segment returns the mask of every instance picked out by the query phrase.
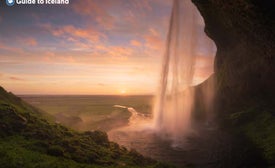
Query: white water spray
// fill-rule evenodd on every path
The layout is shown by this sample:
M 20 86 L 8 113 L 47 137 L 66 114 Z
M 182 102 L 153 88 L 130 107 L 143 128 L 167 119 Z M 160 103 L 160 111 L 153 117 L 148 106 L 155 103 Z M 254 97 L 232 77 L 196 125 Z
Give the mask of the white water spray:
M 205 53 L 214 55 L 213 46 L 214 46 L 213 42 L 201 44 L 207 38 L 203 31 L 204 24 L 201 24 L 203 21 L 198 11 L 191 0 L 174 0 L 168 35 L 166 45 L 166 50 L 164 55 L 161 76 L 160 87 L 154 111 L 154 127 L 160 134 L 175 141 L 180 140 L 183 135 L 190 129 L 190 116 L 193 108 L 194 94 L 194 90 L 190 87 L 194 85 L 194 78 L 196 59 L 202 49 Z

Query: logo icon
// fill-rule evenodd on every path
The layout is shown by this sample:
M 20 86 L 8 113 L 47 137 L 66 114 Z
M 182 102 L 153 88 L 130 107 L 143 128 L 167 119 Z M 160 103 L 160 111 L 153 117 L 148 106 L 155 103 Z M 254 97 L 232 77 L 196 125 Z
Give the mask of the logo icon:
M 15 4 L 15 0 L 6 0 L 6 4 L 9 6 L 13 6 Z

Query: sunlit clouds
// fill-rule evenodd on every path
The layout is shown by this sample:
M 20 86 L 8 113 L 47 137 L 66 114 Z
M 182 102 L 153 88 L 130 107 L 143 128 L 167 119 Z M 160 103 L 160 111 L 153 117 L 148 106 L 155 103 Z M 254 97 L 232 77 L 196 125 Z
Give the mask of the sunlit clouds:
M 8 8 L 1 5 L 0 22 L 1 26 L 0 35 L 0 85 L 17 94 L 131 94 L 153 94 L 157 88 L 161 63 L 164 50 L 165 40 L 167 34 L 172 2 L 167 0 L 83 0 L 79 1 L 71 1 L 71 5 L 41 7 L 37 6 Z M 207 77 L 213 70 L 208 63 L 214 60 L 210 57 L 200 58 L 201 62 L 199 65 L 198 80 Z

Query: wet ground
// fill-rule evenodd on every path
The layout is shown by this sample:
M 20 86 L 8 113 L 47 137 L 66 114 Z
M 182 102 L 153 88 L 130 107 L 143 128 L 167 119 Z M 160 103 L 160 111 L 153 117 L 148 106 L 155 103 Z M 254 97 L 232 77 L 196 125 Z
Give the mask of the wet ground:
M 144 155 L 162 161 L 169 162 L 180 168 L 188 167 L 219 168 L 249 167 L 253 167 L 261 164 L 258 156 L 254 149 L 253 149 L 240 137 L 233 136 L 233 135 L 220 129 L 209 126 L 202 125 L 183 138 L 180 144 L 175 146 L 173 141 L 163 139 L 151 129 L 148 126 L 147 129 L 140 129 L 140 126 L 130 126 L 110 131 L 109 133 L 110 140 L 114 141 L 128 148 L 132 148 Z

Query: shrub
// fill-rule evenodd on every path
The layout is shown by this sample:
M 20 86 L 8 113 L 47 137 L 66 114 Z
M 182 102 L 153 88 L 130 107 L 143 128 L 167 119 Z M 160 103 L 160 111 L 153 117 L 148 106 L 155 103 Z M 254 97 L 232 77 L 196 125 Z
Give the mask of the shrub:
M 55 146 L 50 146 L 48 149 L 48 154 L 55 156 L 63 156 L 64 154 L 63 148 L 59 146 L 53 145 Z

